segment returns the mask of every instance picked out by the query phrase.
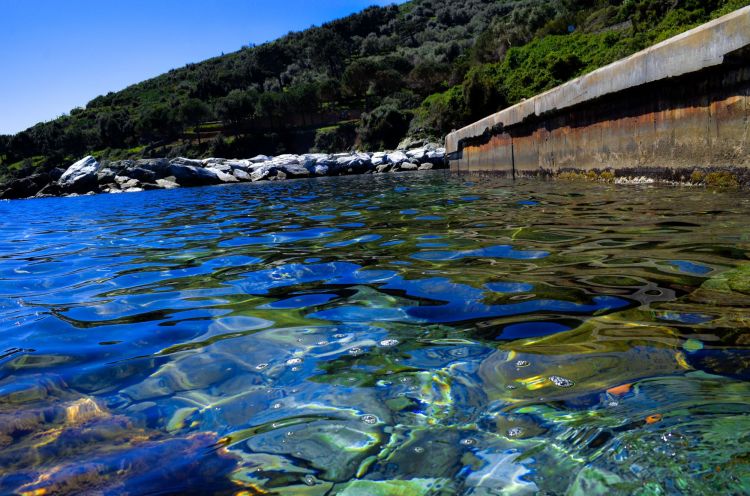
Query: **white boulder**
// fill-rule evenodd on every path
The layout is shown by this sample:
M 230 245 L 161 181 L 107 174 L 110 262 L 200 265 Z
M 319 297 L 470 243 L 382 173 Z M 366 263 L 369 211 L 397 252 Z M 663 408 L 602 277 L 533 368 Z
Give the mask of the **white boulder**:
M 97 181 L 97 173 L 101 166 L 97 160 L 92 156 L 88 156 L 73 164 L 63 173 L 58 182 L 59 185 L 66 189 L 75 189 L 95 185 Z

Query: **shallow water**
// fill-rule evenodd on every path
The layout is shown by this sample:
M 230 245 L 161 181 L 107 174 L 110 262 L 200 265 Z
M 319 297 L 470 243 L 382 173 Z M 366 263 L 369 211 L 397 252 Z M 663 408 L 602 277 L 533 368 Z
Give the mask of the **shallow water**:
M 750 264 L 750 200 L 743 194 L 677 188 L 612 186 L 557 182 L 476 181 L 438 173 L 326 179 L 0 203 L 0 493 L 79 494 L 84 490 L 136 494 L 422 495 L 571 494 L 738 494 L 750 491 Z

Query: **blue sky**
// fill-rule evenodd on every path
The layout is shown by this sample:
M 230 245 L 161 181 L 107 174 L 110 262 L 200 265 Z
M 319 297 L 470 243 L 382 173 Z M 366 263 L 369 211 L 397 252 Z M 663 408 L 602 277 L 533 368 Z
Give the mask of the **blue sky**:
M 259 43 L 358 11 L 370 5 L 384 5 L 402 2 L 391 0 L 0 0 L 0 134 L 13 134 L 38 122 L 52 119 L 78 106 L 82 106 L 98 95 L 117 90 L 183 65 L 237 50 L 248 43 Z

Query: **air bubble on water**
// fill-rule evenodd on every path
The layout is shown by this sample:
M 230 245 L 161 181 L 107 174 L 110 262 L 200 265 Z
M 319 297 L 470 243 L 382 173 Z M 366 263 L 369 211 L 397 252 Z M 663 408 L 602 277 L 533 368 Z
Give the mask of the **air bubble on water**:
M 326 346 L 330 343 L 327 341 L 320 341 L 316 344 L 319 346 Z
M 395 346 L 399 344 L 399 341 L 395 339 L 386 339 L 381 341 L 380 342 L 380 346 L 385 347 L 391 347 Z
M 521 368 L 527 367 L 531 365 L 529 361 L 523 360 L 518 360 L 516 363 L 516 367 Z
M 290 371 L 297 372 L 301 370 L 301 368 L 299 367 L 294 367 L 290 369 L 292 370 Z
M 422 447 L 415 447 L 413 450 L 415 453 L 420 454 L 424 452 L 426 450 Z
M 316 482 L 314 477 L 311 475 L 306 475 L 304 478 L 304 483 L 309 486 L 314 486 Z
M 513 427 L 509 429 L 508 429 L 507 433 L 508 437 L 514 438 L 522 436 L 524 434 L 524 430 L 520 427 Z
M 569 379 L 563 377 L 557 376 L 550 376 L 548 379 L 555 385 L 562 388 L 568 388 L 574 386 L 575 382 Z
M 363 415 L 360 419 L 363 423 L 371 425 L 378 423 L 378 419 L 375 415 L 367 414 Z
M 262 363 L 255 366 L 256 370 L 262 370 L 266 369 L 269 365 L 268 363 Z
M 349 350 L 349 354 L 353 355 L 355 356 L 360 355 L 364 352 L 363 351 L 362 349 L 358 347 L 354 347 Z
M 515 390 L 517 386 L 513 385 L 510 384 L 506 386 L 506 389 L 511 390 Z
M 337 339 L 344 339 L 346 336 L 346 334 L 334 334 L 333 337 Z
M 279 409 L 283 406 L 282 405 L 281 403 L 276 403 L 272 405 L 272 408 L 275 409 Z
M 462 439 L 460 443 L 465 446 L 472 446 L 476 444 L 477 442 L 475 439 L 471 438 L 465 438 L 467 439 Z
M 292 358 L 286 361 L 286 365 L 291 366 L 298 365 L 302 363 L 304 361 L 300 358 Z

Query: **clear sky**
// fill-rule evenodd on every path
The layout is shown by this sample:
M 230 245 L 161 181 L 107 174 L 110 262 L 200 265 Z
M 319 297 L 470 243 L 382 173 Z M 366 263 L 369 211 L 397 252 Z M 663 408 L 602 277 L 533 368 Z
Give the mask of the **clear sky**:
M 386 5 L 403 1 L 385 0 L 0 0 L 0 134 L 13 134 L 38 122 L 52 119 L 96 97 L 184 65 L 238 50 L 244 45 L 272 40 L 291 31 L 296 31 L 356 12 L 370 5 Z

